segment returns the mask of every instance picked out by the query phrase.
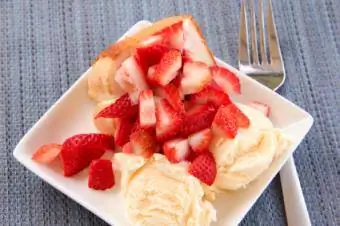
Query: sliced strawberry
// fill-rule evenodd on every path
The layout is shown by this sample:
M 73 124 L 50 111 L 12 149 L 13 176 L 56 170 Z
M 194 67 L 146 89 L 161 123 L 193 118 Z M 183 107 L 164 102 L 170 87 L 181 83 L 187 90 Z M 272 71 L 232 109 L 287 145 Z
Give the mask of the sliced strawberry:
M 174 110 L 171 106 L 166 100 L 162 99 L 156 106 L 156 133 L 157 139 L 159 142 L 163 142 L 167 140 L 169 140 L 175 137 L 180 130 L 181 127 L 183 122 L 183 115 Z
M 132 146 L 130 142 L 129 142 L 125 144 L 122 149 L 122 152 L 128 154 L 132 154 L 133 152 Z
M 57 158 L 61 150 L 61 146 L 62 147 L 60 144 L 56 144 L 52 143 L 53 144 L 47 144 L 43 145 L 32 155 L 32 159 L 40 163 L 44 163 L 44 164 L 52 162 L 53 160 Z
M 139 129 L 131 134 L 130 137 L 130 142 L 132 147 L 133 153 L 147 158 L 151 157 L 157 150 L 157 145 L 154 134 L 148 130 L 144 129 Z
M 68 177 L 73 175 L 81 171 L 89 165 L 91 161 L 100 158 L 104 154 L 105 150 L 114 150 L 114 137 L 109 135 L 103 134 L 79 134 L 69 138 L 64 141 L 60 154 L 61 160 L 63 165 L 64 175 Z
M 158 45 L 162 44 L 163 40 L 162 36 L 160 35 L 154 35 L 152 36 L 151 36 L 147 38 L 141 42 L 140 41 L 139 47 L 143 48 L 144 47 L 148 47 L 156 45 Z
M 123 118 L 121 119 L 117 119 L 117 128 L 116 128 L 114 136 L 116 145 L 120 146 L 121 147 L 129 141 L 129 138 L 133 128 L 134 124 L 133 120 L 129 119 L 125 119 Z
M 152 69 L 154 70 L 150 72 L 150 68 L 148 74 L 148 79 L 152 81 L 156 80 L 159 85 L 164 86 L 171 82 L 177 75 L 178 70 L 182 67 L 182 58 L 181 53 L 177 50 L 171 50 L 164 54 L 159 64 L 158 64 Z
M 180 112 L 184 112 L 184 105 L 182 101 L 180 92 L 179 90 L 174 84 L 170 83 L 168 85 L 164 87 L 164 94 L 166 99 L 172 107 L 176 110 Z
M 175 163 L 182 162 L 180 161 L 185 161 L 188 157 L 190 153 L 190 151 L 187 139 L 174 139 L 176 140 L 171 140 L 166 142 L 163 146 L 163 150 L 164 154 L 170 162 Z
M 197 106 L 191 109 L 186 114 L 184 118 L 184 121 L 181 130 L 181 136 L 186 137 L 194 133 L 210 127 L 216 113 L 216 109 L 213 105 L 209 104 L 206 104 L 201 106 Z
M 266 116 L 268 117 L 270 113 L 270 107 L 267 105 L 260 102 L 254 101 L 247 104 L 247 105 L 255 109 L 260 111 L 261 112 Z
M 211 83 L 212 79 L 211 73 L 209 68 L 206 64 L 199 62 L 186 62 L 183 67 L 183 76 L 181 80 L 180 87 L 180 88 L 184 95 L 189 94 L 197 93 L 204 89 L 205 87 Z
M 155 103 L 154 100 L 153 91 L 151 90 L 144 90 L 146 91 L 142 91 L 139 98 L 139 121 L 142 128 L 146 128 L 153 127 L 156 125 Z
M 123 90 L 126 92 L 132 92 L 136 90 L 136 88 L 131 78 L 127 72 L 126 71 L 124 67 L 120 67 L 116 72 L 115 76 L 115 80 L 122 89 Z
M 164 45 L 160 44 L 155 44 L 151 43 L 146 46 L 143 46 L 136 49 L 136 58 L 146 74 L 148 72 L 148 68 L 159 63 L 164 54 L 170 50 L 170 48 Z
M 209 147 L 212 140 L 213 136 L 212 132 L 210 128 L 208 128 L 193 134 L 189 136 L 188 141 L 189 141 L 189 145 L 194 152 L 199 153 L 210 150 L 209 149 Z
M 183 30 L 184 42 L 183 53 L 184 61 L 191 61 L 202 62 L 209 66 L 211 66 L 215 65 L 215 61 L 209 49 L 206 44 L 205 40 L 202 37 L 201 33 L 198 28 L 197 24 L 192 20 L 185 20 L 183 23 Z
M 131 56 L 122 63 L 122 66 L 131 79 L 131 80 L 136 88 L 139 90 L 144 90 L 148 89 L 148 85 L 146 79 L 146 75 L 143 69 L 139 63 L 134 56 Z
M 209 86 L 205 88 L 200 92 L 195 94 L 192 94 L 189 98 L 190 101 L 197 104 L 201 104 L 210 103 L 217 107 L 218 107 L 223 104 L 223 105 L 227 105 L 231 103 L 230 99 L 228 95 L 222 91 L 216 89 L 211 86 Z
M 202 182 L 210 186 L 214 183 L 217 173 L 216 163 L 213 155 L 209 152 L 204 152 L 195 158 L 190 165 L 188 170 L 190 174 L 194 176 L 200 180 Z
M 112 104 L 105 108 L 96 115 L 95 118 L 101 118 L 99 117 L 108 118 L 130 118 L 136 115 L 136 114 L 138 110 L 138 106 L 133 104 L 133 100 L 130 98 L 129 94 L 124 94 Z
M 221 88 L 224 92 L 228 94 L 235 93 L 240 94 L 240 81 L 238 77 L 232 72 L 225 68 L 217 66 L 212 66 L 211 69 L 213 77 L 213 79 Z
M 100 160 L 95 160 L 91 162 L 89 173 L 88 183 L 88 187 L 97 190 L 105 190 L 111 188 L 115 185 L 115 180 L 114 176 L 112 163 L 111 160 L 103 159 L 98 159 Z
M 163 43 L 164 43 L 171 47 L 181 51 L 183 49 L 184 41 L 183 31 L 182 22 L 179 22 L 161 31 L 160 35 L 161 35 L 163 39 Z
M 213 124 L 213 129 L 215 133 L 219 134 L 221 133 L 230 138 L 234 138 L 237 134 L 237 130 L 240 126 L 242 128 L 246 128 L 249 126 L 250 122 L 246 115 L 233 104 L 226 105 L 228 106 L 221 105 L 216 114 Z

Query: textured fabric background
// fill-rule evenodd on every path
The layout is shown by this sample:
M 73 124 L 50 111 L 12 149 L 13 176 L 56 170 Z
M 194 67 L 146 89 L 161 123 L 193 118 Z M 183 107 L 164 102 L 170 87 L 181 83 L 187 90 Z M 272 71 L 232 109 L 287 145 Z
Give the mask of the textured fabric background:
M 13 159 L 12 152 L 16 144 L 24 134 L 39 118 L 69 87 L 89 66 L 90 62 L 99 51 L 122 35 L 131 26 L 141 19 L 155 20 L 170 15 L 182 13 L 192 13 L 199 22 L 205 34 L 209 45 L 217 56 L 236 66 L 240 1 L 234 0 L 207 1 L 165 0 L 153 1 L 149 0 L 131 1 L 126 0 L 66 1 L 43 0 L 39 1 L 0 0 L 0 196 L 0 225 L 106 225 L 104 222 L 35 176 Z M 315 124 L 311 131 L 294 155 L 303 190 L 313 225 L 340 225 L 340 134 L 340 13 L 340 0 L 273 0 L 273 4 L 282 51 L 288 77 L 281 94 L 304 108 L 314 116 Z M 243 221 L 242 225 L 286 225 L 285 215 L 279 177 L 277 177 L 263 194 Z

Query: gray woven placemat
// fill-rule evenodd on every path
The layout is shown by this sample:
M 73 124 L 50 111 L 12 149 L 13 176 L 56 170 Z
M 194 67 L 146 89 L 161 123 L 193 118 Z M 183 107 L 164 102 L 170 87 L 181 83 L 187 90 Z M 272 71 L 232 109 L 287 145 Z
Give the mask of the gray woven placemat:
M 13 159 L 12 150 L 23 135 L 60 96 L 88 67 L 91 61 L 98 52 L 121 35 L 136 22 L 143 19 L 154 20 L 169 15 L 184 13 L 193 14 L 199 22 L 214 53 L 231 64 L 236 65 L 240 1 L 230 0 L 211 1 L 157 0 L 130 1 L 126 0 L 112 1 L 52 1 L 43 0 L 39 1 L 3 0 L 0 3 L 0 144 L 2 148 L 0 152 L 0 225 L 106 225 L 104 222 L 62 194 L 43 182 Z M 301 106 L 313 115 L 315 123 L 311 131 L 294 155 L 302 186 L 313 225 L 340 225 L 340 219 L 340 156 L 340 76 L 340 0 L 273 0 L 275 15 L 288 78 L 281 92 L 284 96 Z M 243 221 L 242 225 L 285 225 L 286 223 L 279 177 L 277 177 L 263 194 Z

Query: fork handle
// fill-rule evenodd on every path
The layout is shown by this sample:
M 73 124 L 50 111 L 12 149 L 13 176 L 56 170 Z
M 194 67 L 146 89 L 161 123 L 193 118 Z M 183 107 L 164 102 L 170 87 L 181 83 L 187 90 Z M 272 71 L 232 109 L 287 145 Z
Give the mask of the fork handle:
M 299 179 L 293 157 L 291 156 L 280 171 L 280 175 L 282 190 L 283 190 L 284 202 L 287 220 L 289 226 L 310 226 L 311 224 L 309 216 L 304 198 Z

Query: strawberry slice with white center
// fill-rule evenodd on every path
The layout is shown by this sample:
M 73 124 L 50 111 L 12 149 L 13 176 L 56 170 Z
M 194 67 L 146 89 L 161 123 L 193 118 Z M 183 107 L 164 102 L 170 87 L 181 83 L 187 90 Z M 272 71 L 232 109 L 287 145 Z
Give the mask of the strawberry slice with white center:
M 126 71 L 124 67 L 120 67 L 116 72 L 114 79 L 122 89 L 126 92 L 132 92 L 136 90 L 136 88 L 131 78 L 127 72 Z
M 209 147 L 212 140 L 213 136 L 212 132 L 210 128 L 208 128 L 193 134 L 189 136 L 188 141 L 189 141 L 189 145 L 194 152 L 199 153 L 204 152 L 209 150 Z
M 224 92 L 228 94 L 235 93 L 239 94 L 241 93 L 240 88 L 240 81 L 238 77 L 232 72 L 225 68 L 217 66 L 216 66 L 211 67 L 211 68 L 213 79 L 216 83 Z
M 130 135 L 130 142 L 133 153 L 144 157 L 147 158 L 151 157 L 157 150 L 157 145 L 154 134 L 150 131 L 146 129 L 138 129 Z M 129 147 L 126 147 L 127 150 L 124 150 L 128 152 Z
M 43 145 L 33 154 L 32 159 L 40 163 L 42 163 L 46 164 L 51 162 L 58 157 L 62 147 L 60 144 L 55 144 L 51 143 L 53 144 L 47 144 Z
M 129 94 L 125 94 L 119 98 L 112 104 L 105 108 L 96 115 L 95 118 L 101 118 L 99 117 L 108 118 L 131 118 L 135 116 L 139 107 L 135 103 L 134 105 L 135 100 L 132 99 Z
M 197 93 L 204 89 L 205 87 L 211 83 L 212 79 L 211 73 L 209 68 L 206 64 L 199 62 L 186 62 L 183 67 L 183 72 L 182 76 L 183 76 L 180 83 L 180 89 L 184 95 L 189 94 Z
M 214 119 L 212 128 L 213 128 L 214 133 L 218 134 L 222 134 L 229 138 L 233 138 L 236 136 L 238 128 L 245 128 L 249 127 L 250 123 L 249 119 L 247 117 L 242 111 L 237 108 L 237 106 L 231 103 L 232 104 L 226 105 L 228 106 L 222 105 L 221 105 L 216 114 Z
M 178 163 L 179 162 L 184 161 L 189 157 L 190 151 L 187 139 L 176 139 L 172 140 L 165 142 L 163 146 L 163 150 L 164 154 L 170 162 L 174 163 Z
M 154 100 L 153 91 L 151 90 L 145 90 L 140 93 L 139 100 L 139 121 L 142 128 L 146 128 L 153 127 L 156 125 L 155 103 Z
M 148 85 L 146 81 L 146 77 L 144 72 L 143 69 L 134 56 L 131 56 L 122 63 L 122 67 L 124 68 L 126 72 L 129 76 L 135 87 L 139 90 L 144 90 L 148 89 Z
M 247 105 L 261 112 L 266 116 L 269 117 L 270 111 L 270 107 L 267 105 L 260 102 L 254 101 L 247 104 Z
M 156 109 L 156 133 L 157 139 L 159 142 L 163 142 L 167 140 L 173 139 L 177 134 L 179 132 L 183 122 L 183 115 L 172 108 L 170 104 L 169 104 L 167 100 L 161 99 L 158 104 L 157 102 Z
M 163 39 L 164 44 L 165 43 L 172 48 L 182 51 L 184 44 L 184 38 L 182 22 L 179 22 L 161 31 L 161 35 Z
M 161 59 L 160 63 L 155 66 L 152 70 L 151 72 L 149 68 L 148 77 L 149 79 L 157 81 L 158 85 L 164 86 L 170 83 L 177 75 L 178 70 L 182 67 L 182 58 L 181 53 L 177 50 L 171 50 L 166 53 L 165 53 Z
M 222 91 L 216 89 L 211 86 L 208 86 L 200 92 L 192 95 L 189 98 L 190 102 L 197 104 L 201 104 L 210 103 L 214 105 L 216 107 L 218 107 L 223 104 L 223 105 L 227 105 L 231 103 L 230 99 L 228 95 Z
M 206 44 L 205 40 L 202 38 L 201 33 L 197 25 L 194 21 L 190 20 L 187 20 L 183 21 L 183 28 L 184 44 L 183 49 L 184 61 L 193 61 L 202 62 L 209 66 L 211 66 L 215 65 L 215 61 L 212 54 Z

